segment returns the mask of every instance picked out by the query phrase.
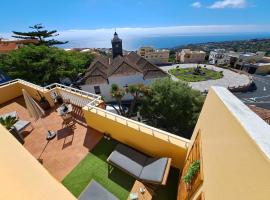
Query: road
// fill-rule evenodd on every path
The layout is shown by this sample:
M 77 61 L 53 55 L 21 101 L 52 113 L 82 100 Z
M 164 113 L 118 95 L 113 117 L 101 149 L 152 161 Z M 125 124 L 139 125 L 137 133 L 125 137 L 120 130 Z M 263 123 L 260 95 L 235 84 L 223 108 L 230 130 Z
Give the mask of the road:
M 270 77 L 269 75 L 267 76 L 253 75 L 253 79 L 256 85 L 256 90 L 251 91 L 243 93 L 234 93 L 238 98 L 242 100 L 245 104 L 250 105 L 256 105 L 256 106 L 268 109 L 270 109 Z

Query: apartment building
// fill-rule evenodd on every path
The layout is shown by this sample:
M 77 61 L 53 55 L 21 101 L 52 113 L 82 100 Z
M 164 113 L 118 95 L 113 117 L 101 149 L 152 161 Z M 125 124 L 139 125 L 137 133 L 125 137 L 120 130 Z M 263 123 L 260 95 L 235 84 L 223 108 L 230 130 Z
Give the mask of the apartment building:
M 230 51 L 228 54 L 230 61 L 234 60 L 236 62 L 230 62 L 231 66 L 234 67 L 238 68 L 243 65 L 246 64 L 254 64 L 260 61 L 262 61 L 265 55 L 265 52 L 258 52 L 254 53 L 246 52 L 247 53 L 241 52 L 236 52 Z
M 209 57 L 209 63 L 215 65 L 221 65 L 228 64 L 229 60 L 229 58 L 228 54 L 227 54 L 225 49 L 216 49 L 212 51 L 211 50 Z
M 207 52 L 201 51 L 192 51 L 189 49 L 184 49 L 180 52 L 176 52 L 176 62 L 185 63 L 201 63 L 205 61 L 206 53 Z
M 191 140 L 186 139 L 110 112 L 105 110 L 100 96 L 58 84 L 52 84 L 44 88 L 19 79 L 0 85 L 0 115 L 10 112 L 16 111 L 20 120 L 29 120 L 32 124 L 32 129 L 26 129 L 24 136 L 25 143 L 21 145 L 6 128 L 0 125 L 0 158 L 4 162 L 0 162 L 0 175 L 3 182 L 0 195 L 0 199 L 18 200 L 23 199 L 36 200 L 59 199 L 82 200 L 94 197 L 101 199 L 104 195 L 113 199 L 127 199 L 133 195 L 138 195 L 140 199 L 151 199 L 154 194 L 156 199 L 162 198 L 182 200 L 211 200 L 268 199 L 270 192 L 270 152 L 270 126 L 225 88 L 221 87 L 212 87 L 207 96 L 192 136 Z M 158 158 L 171 158 L 170 169 L 160 176 L 169 175 L 164 185 L 149 184 L 137 179 L 132 178 L 130 174 L 134 173 L 135 168 L 131 168 L 124 171 L 116 166 L 109 168 L 107 161 L 117 143 L 136 151 L 138 156 L 142 153 L 154 158 L 151 163 L 155 162 Z M 43 119 L 44 124 L 31 118 L 23 101 L 22 89 L 28 92 L 36 101 L 41 97 L 37 95 L 38 91 L 50 103 L 51 109 Z M 70 127 L 62 126 L 63 119 L 56 112 L 56 105 L 51 93 L 57 92 L 64 99 L 68 99 L 74 108 L 74 126 Z M 48 142 L 45 135 L 47 129 L 54 130 L 57 134 L 56 138 Z M 148 178 L 152 178 L 160 167 L 161 163 L 155 166 L 156 170 L 148 171 Z M 126 152 L 125 156 L 119 157 L 120 161 L 132 155 Z M 195 172 L 190 173 L 192 165 Z
M 155 64 L 159 65 L 160 64 L 165 64 L 169 62 L 169 50 L 161 49 L 155 49 L 151 47 L 142 47 L 137 50 L 138 55 L 139 55 L 147 60 L 152 63 Z

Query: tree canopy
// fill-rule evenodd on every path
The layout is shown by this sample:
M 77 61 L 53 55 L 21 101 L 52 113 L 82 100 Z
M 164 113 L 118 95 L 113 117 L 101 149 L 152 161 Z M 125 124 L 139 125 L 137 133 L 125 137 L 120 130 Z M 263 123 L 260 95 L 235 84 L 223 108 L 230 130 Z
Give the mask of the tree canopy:
M 56 30 L 49 31 L 45 29 L 46 28 L 41 25 L 43 24 L 37 24 L 33 26 L 28 27 L 33 30 L 28 32 L 23 32 L 13 31 L 13 35 L 14 34 L 12 37 L 19 39 L 24 39 L 37 40 L 39 41 L 38 45 L 43 45 L 50 46 L 55 45 L 66 44 L 67 42 L 68 41 L 64 41 L 64 42 L 53 39 L 47 39 L 50 38 L 55 37 L 59 35 Z
M 72 80 L 76 79 L 76 78 L 79 73 L 83 73 L 90 64 L 94 57 L 94 55 L 90 53 L 83 53 L 71 51 L 66 51 L 62 49 L 56 47 L 38 46 L 32 45 L 28 45 L 5 55 L 0 55 L 0 68 L 5 72 L 12 78 L 20 78 L 41 85 L 45 85 L 56 82 L 59 82 L 59 79 L 67 77 Z
M 164 78 L 166 79 L 157 80 L 149 87 L 148 94 L 144 96 L 141 102 L 141 113 L 143 117 L 149 120 L 150 125 L 163 129 L 175 134 L 186 138 L 190 138 L 203 104 L 204 98 L 199 91 L 194 90 L 189 86 L 185 83 L 178 81 L 174 81 L 168 78 Z

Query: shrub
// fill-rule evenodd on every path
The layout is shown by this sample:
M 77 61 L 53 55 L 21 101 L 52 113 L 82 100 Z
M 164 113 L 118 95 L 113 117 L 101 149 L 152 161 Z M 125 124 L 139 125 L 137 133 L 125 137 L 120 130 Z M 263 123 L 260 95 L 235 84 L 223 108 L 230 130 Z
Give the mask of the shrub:
M 5 118 L 0 118 L 0 122 L 4 127 L 5 125 L 6 129 L 9 129 L 7 130 L 11 129 L 11 128 L 17 121 L 16 117 L 8 116 Z
M 184 182 L 188 184 L 189 183 L 192 181 L 198 172 L 200 168 L 200 161 L 198 160 L 196 160 L 191 163 L 187 172 L 183 178 Z

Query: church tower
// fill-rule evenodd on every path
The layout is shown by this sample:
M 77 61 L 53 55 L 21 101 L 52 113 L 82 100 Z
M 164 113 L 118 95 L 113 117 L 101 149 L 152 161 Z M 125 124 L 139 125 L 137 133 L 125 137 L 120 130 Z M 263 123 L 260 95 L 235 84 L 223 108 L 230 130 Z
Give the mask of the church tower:
M 119 38 L 117 33 L 115 31 L 114 36 L 115 37 L 111 40 L 112 46 L 112 52 L 113 58 L 117 57 L 119 55 L 123 56 L 122 44 L 122 40 Z

